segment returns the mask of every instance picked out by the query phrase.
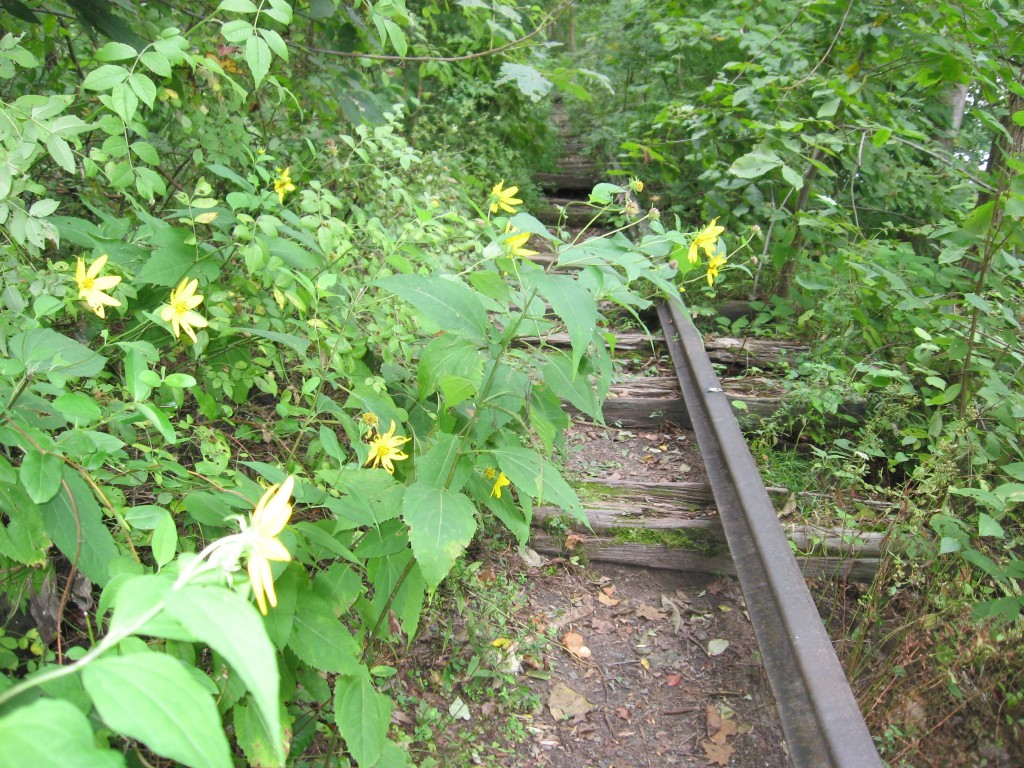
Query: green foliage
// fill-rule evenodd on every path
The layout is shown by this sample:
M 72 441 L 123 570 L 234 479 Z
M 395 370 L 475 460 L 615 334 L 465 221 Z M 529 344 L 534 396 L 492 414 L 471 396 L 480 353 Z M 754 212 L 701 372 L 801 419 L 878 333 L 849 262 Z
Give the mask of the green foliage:
M 11 737 L 0 761 L 35 765 L 41 745 L 57 745 L 70 765 L 121 765 L 121 751 L 95 745 L 131 740 L 159 757 L 192 766 L 295 763 L 318 731 L 334 741 L 338 755 L 368 767 L 410 764 L 393 739 L 391 694 L 380 664 L 417 635 L 426 603 L 461 564 L 480 527 L 498 523 L 525 542 L 535 503 L 554 503 L 582 518 L 580 502 L 551 459 L 568 422 L 560 403 L 568 398 L 598 417 L 612 371 L 602 307 L 609 301 L 635 311 L 649 302 L 632 287 L 642 280 L 675 294 L 673 257 L 693 236 L 659 225 L 637 246 L 623 236 L 553 235 L 529 214 L 489 215 L 491 185 L 521 177 L 544 115 L 531 105 L 532 82 L 571 86 L 572 71 L 516 60 L 518 88 L 501 80 L 500 65 L 484 57 L 452 58 L 512 42 L 522 52 L 544 18 L 533 6 L 381 2 L 344 9 L 331 1 L 298 6 L 310 23 L 297 24 L 286 0 L 202 2 L 188 14 L 140 3 L 134 15 L 70 0 L 59 14 L 33 3 L 0 44 L 0 302 L 0 569 L 5 600 L 23 610 L 31 591 L 57 615 L 58 650 L 0 656 L 0 729 Z M 428 118 L 454 104 L 487 106 L 487 114 L 450 154 L 451 136 Z M 510 236 L 544 237 L 564 275 L 522 260 Z M 626 188 L 601 184 L 588 205 L 594 217 L 621 210 Z M 572 350 L 520 347 L 518 339 L 566 329 Z M 531 116 L 512 130 L 504 115 Z M 46 66 L 66 53 L 72 67 Z

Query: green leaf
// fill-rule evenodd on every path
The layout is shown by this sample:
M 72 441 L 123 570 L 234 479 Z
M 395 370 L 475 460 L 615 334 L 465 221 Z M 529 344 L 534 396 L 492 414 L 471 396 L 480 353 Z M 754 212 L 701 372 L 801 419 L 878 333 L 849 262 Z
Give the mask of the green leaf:
M 438 488 L 445 488 L 451 491 L 458 491 L 463 487 L 471 472 L 468 459 L 461 453 L 462 440 L 454 435 L 437 433 L 435 444 L 424 454 L 416 459 L 416 473 L 417 481 Z
M 539 503 L 549 503 L 560 507 L 567 513 L 572 515 L 589 527 L 580 502 L 576 494 L 563 478 L 553 463 L 527 448 L 517 447 L 506 447 L 491 451 L 498 465 L 519 491 L 528 494 Z
M 360 766 L 375 766 L 381 757 L 390 725 L 392 702 L 388 697 L 376 691 L 365 667 L 359 674 L 339 677 L 335 684 L 335 701 L 334 706 L 336 723 L 349 751 Z
M 979 513 L 978 528 L 978 535 L 982 537 L 992 537 L 1002 539 L 1005 535 L 1003 527 L 992 517 L 985 513 Z
M 825 119 L 833 117 L 837 114 L 839 108 L 842 103 L 841 99 L 837 97 L 826 102 L 818 109 L 817 117 L 820 118 Z
M 80 393 L 66 393 L 54 399 L 54 405 L 75 427 L 79 427 L 94 423 L 102 417 L 102 411 L 94 398 Z
M 545 77 L 536 69 L 528 65 L 510 62 L 504 62 L 501 67 L 495 85 L 501 85 L 513 82 L 520 92 L 534 102 L 538 102 L 542 98 L 553 88 L 553 83 Z
M 245 754 L 247 765 L 262 768 L 283 768 L 285 764 L 280 752 L 281 737 L 270 736 L 257 708 L 246 704 L 236 704 L 232 710 L 236 741 Z
M 109 580 L 108 565 L 119 556 L 119 551 L 110 532 L 103 522 L 103 515 L 91 489 L 74 469 L 64 465 L 60 473 L 67 488 L 61 488 L 55 497 L 40 505 L 40 512 L 47 532 L 54 543 L 69 560 L 77 563 L 79 568 L 86 577 L 102 587 Z
M 128 59 L 134 59 L 137 55 L 137 51 L 132 46 L 118 42 L 109 42 L 97 50 L 94 55 L 97 60 L 103 62 L 121 61 Z
M 105 64 L 92 71 L 87 75 L 82 83 L 83 89 L 97 91 L 108 91 L 118 84 L 126 81 L 129 75 L 129 71 L 125 67 L 111 64 Z
M 238 13 L 257 13 L 259 9 L 251 0 L 223 0 L 216 9 L 219 11 L 226 11 Z
M 476 531 L 475 507 L 469 498 L 460 493 L 454 493 L 423 482 L 417 482 L 407 487 L 403 502 L 402 516 L 409 527 L 409 539 L 424 579 L 430 589 L 435 589 L 448 574 L 458 557 L 462 555 Z
M 584 360 L 582 366 L 574 365 L 572 360 L 565 352 L 557 351 L 548 354 L 549 360 L 543 371 L 544 381 L 556 395 L 568 401 L 575 407 L 599 423 L 604 423 L 601 406 L 589 377 L 589 368 L 588 361 Z
M 892 130 L 888 128 L 878 128 L 872 137 L 872 142 L 875 147 L 882 147 L 887 143 L 892 134 Z
M 165 601 L 167 611 L 198 639 L 208 645 L 223 657 L 245 684 L 259 710 L 268 733 L 275 736 L 279 759 L 283 762 L 279 697 L 280 680 L 277 663 L 277 654 L 268 636 L 258 611 L 240 595 L 226 589 L 189 586 L 169 594 Z
M 592 293 L 579 283 L 574 276 L 539 272 L 530 274 L 528 281 L 535 284 L 554 312 L 565 324 L 569 335 L 572 351 L 572 365 L 574 370 L 587 352 L 597 326 L 598 316 L 597 305 Z
M 26 453 L 19 474 L 20 482 L 32 500 L 37 504 L 49 501 L 57 494 L 61 487 L 61 473 L 64 463 L 59 455 L 51 453 L 43 453 L 34 449 L 29 449 Z
M 69 378 L 89 377 L 98 374 L 105 366 L 107 359 L 80 343 L 48 328 L 35 328 L 13 336 L 9 342 L 9 353 L 11 357 L 22 362 L 27 372 L 32 375 L 51 374 Z
M 925 402 L 930 405 L 944 405 L 950 403 L 959 396 L 962 386 L 959 382 L 953 384 L 937 395 L 933 397 L 927 398 Z
M 167 416 L 160 410 L 149 402 L 135 402 L 134 406 L 138 412 L 142 414 L 158 431 L 163 438 L 169 445 L 173 445 L 177 443 L 177 438 L 173 428 Z
M 270 48 L 266 41 L 255 35 L 246 39 L 245 54 L 245 59 L 252 72 L 255 85 L 257 89 L 269 71 L 272 55 Z
M 804 180 L 803 176 L 788 165 L 781 165 L 781 173 L 785 181 L 791 185 L 795 190 L 801 190 L 804 185 Z
M 453 336 L 442 336 L 428 343 L 421 354 L 417 374 L 417 378 L 420 390 L 419 395 L 421 401 L 441 388 L 440 383 L 443 376 L 455 376 L 472 382 L 478 387 L 482 381 L 483 369 L 483 359 L 477 346 L 470 341 Z
M 157 754 L 195 768 L 232 768 L 230 749 L 216 707 L 210 694 L 186 669 L 180 661 L 161 653 L 143 653 L 119 657 L 101 658 L 87 665 L 82 672 L 82 681 L 103 721 L 116 732 L 140 741 Z
M 50 155 L 55 162 L 64 170 L 69 173 L 74 173 L 76 169 L 74 156 L 70 146 L 66 140 L 57 135 L 51 134 L 45 138 L 45 144 Z
M 178 539 L 176 526 L 173 518 L 168 512 L 158 523 L 154 529 L 150 546 L 156 565 L 161 568 L 173 559 L 176 551 Z
M 52 543 L 47 536 L 39 508 L 21 487 L 12 483 L 0 483 L 0 554 L 25 565 L 36 566 L 45 563 L 47 559 L 46 553 Z M 5 516 L 7 520 L 6 526 L 2 520 Z
M 302 661 L 321 671 L 352 675 L 358 667 L 358 645 L 347 628 L 340 622 L 327 602 L 311 593 L 300 595 L 293 621 L 293 629 L 288 645 Z
M 485 309 L 477 293 L 457 280 L 434 275 L 410 275 L 393 276 L 377 280 L 378 284 L 410 303 L 434 324 L 445 331 L 462 335 L 476 341 L 485 340 L 488 323 Z
M 165 55 L 155 50 L 150 50 L 141 54 L 140 61 L 145 67 L 158 76 L 163 78 L 172 76 L 172 69 L 169 61 Z
M 194 266 L 196 259 L 196 246 L 187 244 L 192 235 L 190 230 L 183 227 L 164 226 L 158 229 L 151 242 L 154 248 L 136 277 L 134 282 L 175 288 Z
M 746 179 L 755 179 L 782 165 L 783 162 L 776 153 L 770 150 L 756 150 L 737 159 L 729 169 L 729 172 L 738 177 Z
M 65 700 L 41 699 L 15 709 L 0 719 L 0 744 L 4 745 L 0 753 L 0 768 L 24 768 L 59 764 L 63 768 L 123 768 L 125 761 L 122 754 L 108 749 L 97 749 L 95 735 L 87 717 L 77 707 Z

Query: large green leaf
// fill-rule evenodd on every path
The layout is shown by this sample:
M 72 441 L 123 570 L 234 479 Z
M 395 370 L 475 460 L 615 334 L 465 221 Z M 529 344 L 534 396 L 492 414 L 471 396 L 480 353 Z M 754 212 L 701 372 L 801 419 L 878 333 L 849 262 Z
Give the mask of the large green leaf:
M 599 400 L 589 376 L 589 362 L 584 360 L 582 366 L 577 366 L 565 352 L 557 351 L 549 353 L 548 363 L 543 370 L 544 381 L 556 395 L 568 401 L 575 407 L 598 422 L 604 424 Z
M 207 588 L 191 586 L 170 593 L 165 599 L 166 611 L 196 637 L 219 653 L 244 682 L 259 710 L 268 733 L 280 737 L 281 729 L 278 697 L 280 680 L 277 663 L 277 655 L 256 609 L 239 594 L 220 588 Z M 276 743 L 280 761 L 285 760 L 279 737 Z
M 465 336 L 475 341 L 482 341 L 486 338 L 487 320 L 484 305 L 476 292 L 457 280 L 434 275 L 421 275 L 409 274 L 393 276 L 381 279 L 377 283 L 410 303 L 440 329 Z
M 183 227 L 159 226 L 151 241 L 154 249 L 134 280 L 138 283 L 175 288 L 189 274 L 196 262 L 197 254 L 195 245 L 189 245 L 189 241 L 194 238 L 192 231 Z
M 569 336 L 572 349 L 572 362 L 574 369 L 586 353 L 597 327 L 598 313 L 595 298 L 574 276 L 539 272 L 534 272 L 530 277 L 557 316 L 565 323 Z
M 293 619 L 292 634 L 288 644 L 301 660 L 320 671 L 351 675 L 358 667 L 358 645 L 350 632 L 335 615 L 329 603 L 309 592 L 301 595 Z
M 783 161 L 776 153 L 770 150 L 755 150 L 737 159 L 729 169 L 730 173 L 744 179 L 755 179 L 782 165 Z
M 582 522 L 587 522 L 578 496 L 566 482 L 552 462 L 542 457 L 535 451 L 521 447 L 513 446 L 493 450 L 493 454 L 498 465 L 519 491 L 528 494 L 538 502 L 556 505 Z
M 143 743 L 157 754 L 195 768 L 233 768 L 230 749 L 212 696 L 177 659 L 161 653 L 141 653 L 120 657 L 100 658 L 83 668 L 82 681 L 103 721 L 113 730 Z
M 24 364 L 27 373 L 33 375 L 48 374 L 71 378 L 94 376 L 103 370 L 107 359 L 80 343 L 48 328 L 35 328 L 13 336 L 8 343 L 9 355 Z
M 31 448 L 26 453 L 19 471 L 19 480 L 31 499 L 37 503 L 43 503 L 52 499 L 61 488 L 61 472 L 64 465 L 61 457 L 53 453 L 45 453 Z
M 390 724 L 392 702 L 388 697 L 376 691 L 366 669 L 361 669 L 358 674 L 339 677 L 335 684 L 335 719 L 348 750 L 360 766 L 374 766 L 381 758 Z
M 52 543 L 46 533 L 42 518 L 38 507 L 20 486 L 8 483 L 0 483 L 0 554 L 22 564 L 33 566 L 46 563 L 46 552 Z M 6 524 L 2 522 L 3 517 L 7 520 Z
M 476 345 L 464 339 L 452 336 L 443 336 L 433 340 L 426 346 L 421 354 L 417 374 L 420 391 L 419 395 L 420 401 L 442 388 L 442 378 L 446 376 L 460 377 L 474 383 L 478 387 L 482 379 L 483 367 L 483 359 Z
M 458 491 L 464 486 L 472 471 L 469 460 L 460 452 L 464 442 L 456 436 L 440 433 L 434 445 L 423 455 L 418 457 L 416 465 L 416 477 L 419 482 L 437 488 L 444 488 L 451 491 Z
M 124 757 L 118 752 L 96 748 L 96 739 L 87 717 L 77 707 L 64 700 L 40 699 L 26 706 L 18 708 L 0 719 L 0 768 L 23 768 L 58 765 L 62 768 L 119 768 L 125 765 Z
M 445 578 L 457 559 L 470 543 L 477 527 L 474 505 L 470 499 L 460 493 L 454 493 L 423 482 L 417 482 L 407 488 L 403 502 L 402 516 L 409 527 L 409 540 L 427 585 L 433 589 Z
M 104 524 L 102 512 L 90 488 L 75 470 L 64 465 L 61 475 L 65 484 L 54 497 L 39 507 L 46 531 L 54 543 L 70 561 L 76 562 L 82 573 L 92 581 L 101 586 L 105 585 L 109 577 L 108 570 L 109 563 L 119 556 L 119 550 L 110 532 Z

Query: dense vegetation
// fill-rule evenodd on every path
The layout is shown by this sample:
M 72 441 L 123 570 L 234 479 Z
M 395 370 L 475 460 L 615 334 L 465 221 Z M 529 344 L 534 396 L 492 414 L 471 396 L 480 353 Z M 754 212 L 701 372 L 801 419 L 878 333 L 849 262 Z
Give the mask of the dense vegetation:
M 790 371 L 791 401 L 803 407 L 750 435 L 769 475 L 791 471 L 816 490 L 899 501 L 893 514 L 845 523 L 889 532 L 884 566 L 845 622 L 844 656 L 882 750 L 895 765 L 945 730 L 973 739 L 967 753 L 1021 752 L 1024 706 L 1020 653 L 1024 480 L 1021 219 L 1024 214 L 1024 17 L 1010 2 L 929 3 L 605 0 L 583 4 L 423 0 L 232 0 L 180 3 L 6 0 L 0 39 L 0 399 L 0 589 L 6 621 L 0 639 L 0 765 L 43 765 L 51 754 L 78 755 L 76 765 L 138 765 L 146 753 L 197 766 L 301 764 L 308 753 L 369 767 L 431 764 L 408 750 L 411 735 L 392 725 L 394 661 L 417 634 L 423 612 L 482 527 L 527 540 L 532 504 L 544 498 L 578 515 L 581 505 L 554 462 L 567 421 L 561 401 L 597 415 L 613 369 L 603 313 L 611 306 L 637 313 L 655 291 L 683 295 L 699 311 L 728 294 L 753 301 L 755 313 L 735 321 L 704 312 L 708 331 L 804 338 L 814 352 Z M 529 178 L 558 152 L 545 116 L 554 95 L 582 125 L 598 162 L 615 162 L 623 184 L 599 184 L 588 205 L 622 227 L 607 234 L 552 233 L 527 212 L 539 193 Z M 572 349 L 528 349 L 513 342 L 565 326 Z M 538 267 L 522 258 L 541 247 L 571 274 Z M 842 416 L 841 405 L 856 399 L 866 417 Z

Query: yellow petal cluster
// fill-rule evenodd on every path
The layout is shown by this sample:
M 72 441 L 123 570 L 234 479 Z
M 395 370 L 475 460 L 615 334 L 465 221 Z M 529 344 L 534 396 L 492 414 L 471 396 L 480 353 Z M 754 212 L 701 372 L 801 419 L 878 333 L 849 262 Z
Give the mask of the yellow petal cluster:
M 713 286 L 715 278 L 718 276 L 720 268 L 727 263 L 727 259 L 722 256 L 714 255 L 709 260 L 707 271 L 707 278 L 709 286 Z
M 492 188 L 491 193 L 490 212 L 493 214 L 499 213 L 499 209 L 508 213 L 516 213 L 515 206 L 522 204 L 522 200 L 515 197 L 519 190 L 518 186 L 511 186 L 504 189 L 504 181 L 502 180 Z
M 79 292 L 77 297 L 84 301 L 91 311 L 101 318 L 105 318 L 105 306 L 121 306 L 120 301 L 114 298 L 107 293 L 121 282 L 122 277 L 113 275 L 99 276 L 108 259 L 108 255 L 104 254 L 99 257 L 87 269 L 85 261 L 78 257 L 75 278 Z
M 208 326 L 208 322 L 204 317 L 193 310 L 203 302 L 204 297 L 196 292 L 198 285 L 198 280 L 185 277 L 176 289 L 172 290 L 169 299 L 169 303 L 162 308 L 160 314 L 161 319 L 171 324 L 172 333 L 178 339 L 182 329 L 194 343 L 198 341 L 194 329 Z
M 392 419 L 388 432 L 382 434 L 378 432 L 370 441 L 370 452 L 364 466 L 381 467 L 391 474 L 395 473 L 392 462 L 407 459 L 409 455 L 398 449 L 412 438 L 400 436 L 395 436 L 396 424 Z
M 511 485 L 510 481 L 506 476 L 504 472 L 499 472 L 493 484 L 490 496 L 500 499 L 502 495 L 502 488 Z
M 278 175 L 274 182 L 274 192 L 278 195 L 280 204 L 282 204 L 286 195 L 290 192 L 296 191 L 297 188 L 292 181 L 290 177 L 290 166 L 283 169 L 275 169 Z
M 291 554 L 278 538 L 290 518 L 292 511 L 290 500 L 294 485 L 294 478 L 289 476 L 280 484 L 269 487 L 259 501 L 244 532 L 248 553 L 247 569 L 250 582 L 260 611 L 265 616 L 269 606 L 276 607 L 277 601 L 270 561 L 288 562 L 291 558 Z
M 508 224 L 505 230 L 506 236 L 503 241 L 508 254 L 512 257 L 527 258 L 538 253 L 538 252 L 524 247 L 528 241 L 531 235 L 529 232 L 522 232 Z
M 725 227 L 717 226 L 717 216 L 700 232 L 695 236 L 689 247 L 688 257 L 691 264 L 696 264 L 699 259 L 699 255 L 698 250 L 702 248 L 709 259 L 716 254 L 719 235 L 725 231 Z

